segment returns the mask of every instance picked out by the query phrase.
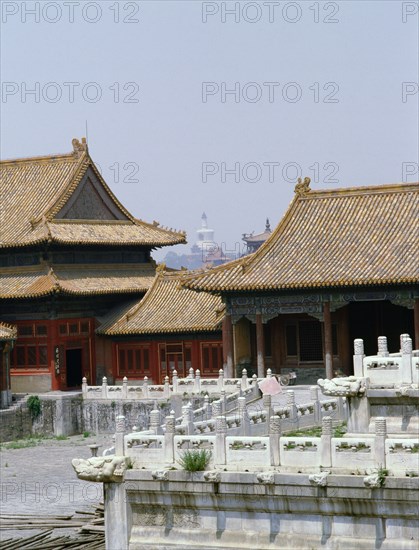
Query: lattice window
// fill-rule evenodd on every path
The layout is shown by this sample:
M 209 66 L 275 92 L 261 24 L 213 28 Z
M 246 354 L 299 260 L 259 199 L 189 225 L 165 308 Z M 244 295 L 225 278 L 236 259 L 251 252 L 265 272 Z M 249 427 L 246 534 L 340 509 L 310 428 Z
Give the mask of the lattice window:
M 303 321 L 299 323 L 299 357 L 301 362 L 308 362 L 323 361 L 323 354 L 322 331 L 320 322 L 314 321 Z
M 118 376 L 135 376 L 142 377 L 150 374 L 150 350 L 149 345 L 138 345 L 129 347 L 125 346 L 119 346 L 118 353 Z
M 222 344 L 217 342 L 211 343 L 201 343 L 201 354 L 202 374 L 216 374 L 223 366 L 223 357 Z

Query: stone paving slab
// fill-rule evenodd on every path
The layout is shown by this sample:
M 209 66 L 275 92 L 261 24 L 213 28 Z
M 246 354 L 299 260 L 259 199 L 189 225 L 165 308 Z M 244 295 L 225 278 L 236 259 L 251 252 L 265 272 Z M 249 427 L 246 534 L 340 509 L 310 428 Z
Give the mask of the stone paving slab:
M 111 439 L 109 435 L 87 438 L 79 435 L 70 437 L 66 440 L 44 439 L 37 446 L 19 449 L 4 449 L 4 444 L 0 452 L 0 513 L 5 514 L 73 515 L 76 510 L 92 511 L 97 504 L 103 500 L 102 484 L 85 482 L 78 479 L 71 465 L 71 460 L 76 457 L 87 458 L 92 456 L 88 444 L 98 443 L 103 446 L 99 451 L 111 446 Z M 16 537 L 28 536 L 38 531 L 18 530 L 13 532 L 7 531 L 0 531 L 0 540 L 4 540 L 11 536 Z M 57 529 L 56 533 L 68 534 L 67 529 Z

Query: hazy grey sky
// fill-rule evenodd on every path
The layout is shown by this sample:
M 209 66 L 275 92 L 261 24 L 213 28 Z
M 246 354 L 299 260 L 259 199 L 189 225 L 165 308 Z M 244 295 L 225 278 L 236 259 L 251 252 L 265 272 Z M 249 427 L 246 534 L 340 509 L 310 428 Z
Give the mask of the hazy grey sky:
M 71 138 L 84 136 L 86 119 L 90 152 L 114 192 L 136 217 L 188 231 L 192 245 L 204 209 L 218 241 L 233 250 L 243 232 L 262 231 L 267 215 L 275 226 L 291 200 L 297 175 L 311 176 L 313 189 L 418 180 L 418 2 L 384 0 L 323 2 L 307 1 L 215 2 L 160 0 L 131 2 L 81 1 L 2 2 L 2 43 L 1 154 L 3 159 L 71 151 Z

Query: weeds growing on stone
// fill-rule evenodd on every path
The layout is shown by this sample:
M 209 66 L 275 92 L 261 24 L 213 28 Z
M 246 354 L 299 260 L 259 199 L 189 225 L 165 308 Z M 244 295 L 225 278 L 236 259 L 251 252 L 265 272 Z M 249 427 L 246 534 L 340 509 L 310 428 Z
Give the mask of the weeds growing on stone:
M 203 449 L 199 450 L 186 450 L 178 461 L 183 468 L 188 471 L 192 472 L 205 470 L 209 463 L 212 455 L 211 451 Z
M 28 438 L 12 441 L 5 443 L 2 444 L 0 448 L 8 450 L 11 449 L 21 449 L 25 448 L 34 447 L 38 445 L 44 438 L 36 437 L 38 438 L 28 437 Z
M 27 405 L 30 412 L 33 420 L 40 416 L 42 409 L 41 401 L 37 395 L 31 395 L 28 399 L 27 401 Z
M 377 475 L 379 480 L 380 486 L 381 487 L 383 487 L 385 485 L 386 477 L 387 477 L 389 473 L 388 469 L 384 468 L 385 467 L 380 466 L 377 471 Z

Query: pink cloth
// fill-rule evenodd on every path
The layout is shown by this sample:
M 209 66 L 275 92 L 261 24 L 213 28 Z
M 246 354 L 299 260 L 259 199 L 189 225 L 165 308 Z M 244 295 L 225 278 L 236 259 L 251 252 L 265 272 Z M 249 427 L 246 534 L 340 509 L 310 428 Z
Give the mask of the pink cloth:
M 267 378 L 263 380 L 263 381 L 259 383 L 259 387 L 263 394 L 272 395 L 276 395 L 282 392 L 282 390 L 281 386 L 275 377 L 270 377 L 272 378 Z

